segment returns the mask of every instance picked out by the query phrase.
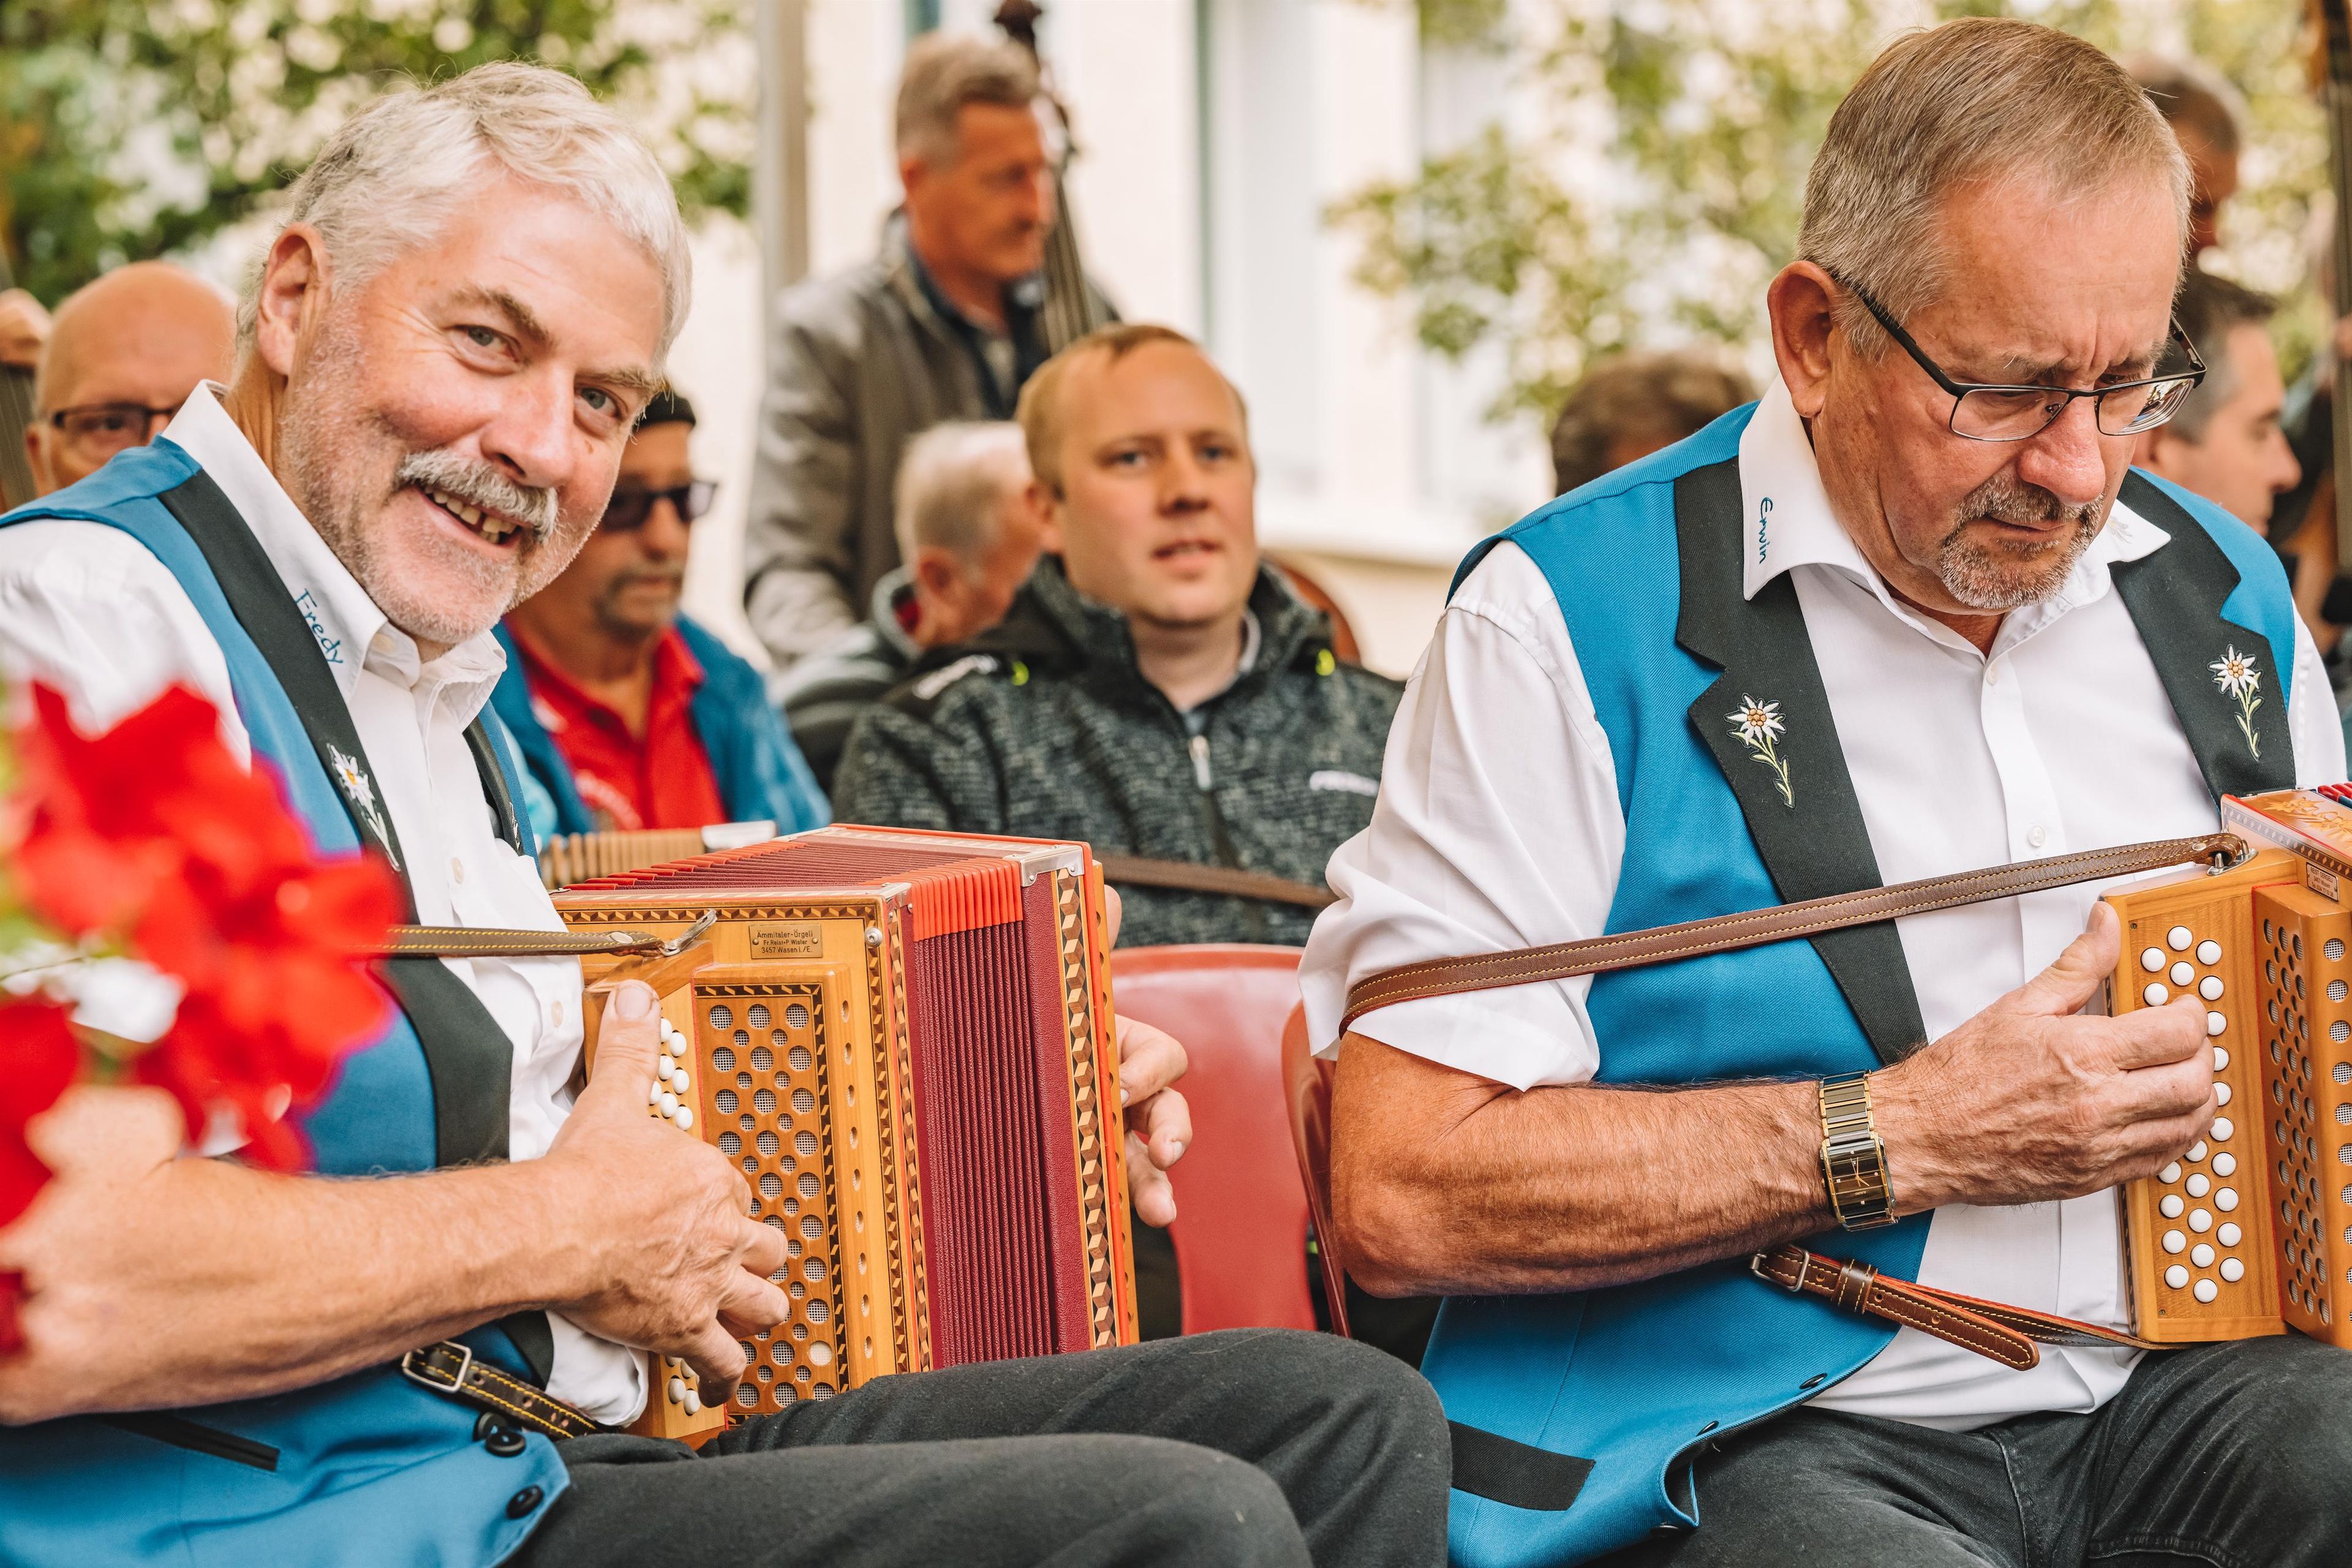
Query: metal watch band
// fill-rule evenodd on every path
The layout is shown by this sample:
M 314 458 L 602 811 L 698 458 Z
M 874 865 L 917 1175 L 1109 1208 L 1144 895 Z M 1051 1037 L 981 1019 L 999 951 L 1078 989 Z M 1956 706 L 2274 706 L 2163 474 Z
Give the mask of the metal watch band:
M 1842 1228 L 1860 1231 L 1893 1224 L 1895 1219 L 1883 1142 L 1874 1128 L 1866 1072 L 1856 1072 L 1828 1078 L 1820 1084 L 1819 1100 L 1823 1138 L 1820 1155 L 1830 1205 Z

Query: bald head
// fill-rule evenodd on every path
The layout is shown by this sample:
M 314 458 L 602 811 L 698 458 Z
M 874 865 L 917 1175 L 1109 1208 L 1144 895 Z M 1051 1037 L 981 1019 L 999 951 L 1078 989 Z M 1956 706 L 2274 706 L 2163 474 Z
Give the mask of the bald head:
M 59 306 L 36 375 L 37 418 L 25 436 L 40 492 L 64 488 L 98 468 L 121 446 L 142 444 L 161 424 L 129 414 L 130 409 L 173 411 L 200 381 L 227 380 L 231 373 L 235 341 L 234 303 L 225 291 L 180 268 L 160 262 L 137 262 L 116 268 L 70 296 Z M 62 430 L 48 416 L 63 411 L 89 410 L 104 404 L 123 405 L 121 416 L 76 417 Z

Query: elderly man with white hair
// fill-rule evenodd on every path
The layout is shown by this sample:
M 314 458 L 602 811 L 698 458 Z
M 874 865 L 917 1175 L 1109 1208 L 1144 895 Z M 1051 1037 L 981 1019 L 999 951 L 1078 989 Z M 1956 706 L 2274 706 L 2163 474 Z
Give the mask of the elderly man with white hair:
M 2199 372 L 2169 319 L 2189 230 L 2189 171 L 2148 98 L 2095 47 L 2026 22 L 1973 19 L 1907 35 L 1886 48 L 1836 110 L 1809 176 L 1798 252 L 1767 293 L 1778 378 L 1757 405 L 1552 503 L 1474 552 L 1395 723 L 1373 823 L 1339 853 L 1302 973 L 1312 1032 L 1338 1058 L 1331 1130 L 1336 1241 L 1371 1290 L 1450 1295 L 1423 1365 L 1457 1423 L 1453 1559 L 1466 1568 L 1584 1563 L 1886 1568 L 2181 1563 L 2311 1568 L 2352 1562 L 2352 1355 L 2293 1334 L 2147 1353 L 2127 1338 L 2116 1187 L 2182 1161 L 2260 1159 L 2260 1131 L 2221 1120 L 2205 992 L 2113 1017 L 2080 1015 L 2118 963 L 2118 920 L 2086 883 L 1640 968 L 1350 1009 L 1350 987 L 1393 966 L 1620 933 L 2058 854 L 2215 832 L 2219 796 L 2339 780 L 2346 762 L 2327 681 L 2274 556 L 2242 521 L 2129 466 L 2137 437 L 2174 414 Z M 1892 1280 L 2075 1321 L 2033 1355 L 1990 1359 L 2004 1330 Z M 1794 1243 L 1841 1262 L 1795 1267 Z
M 747 1188 L 715 1149 L 661 1130 L 642 1106 L 656 1032 L 652 992 L 621 986 L 599 1041 L 607 1069 L 576 1094 L 582 978 L 572 960 L 419 960 L 389 965 L 398 1017 L 305 1119 L 320 1174 L 289 1179 L 182 1152 L 175 1117 L 143 1090 L 68 1102 L 39 1134 L 58 1179 L 0 1242 L 0 1267 L 26 1280 L 23 1352 L 0 1358 L 0 1561 L 27 1568 L 102 1562 L 558 1563 L 1429 1563 L 1439 1551 L 1446 1440 L 1428 1390 L 1373 1352 L 1316 1335 L 1246 1333 L 893 1379 L 733 1427 L 700 1450 L 596 1429 L 632 1419 L 645 1400 L 642 1350 L 685 1359 L 719 1398 L 745 1371 L 738 1339 L 783 1321 L 782 1235 L 747 1217 Z M 299 183 L 243 308 L 237 368 L 226 389 L 199 387 L 161 437 L 0 525 L 0 661 L 64 689 L 81 723 L 109 723 L 178 680 L 211 695 L 231 745 L 277 771 L 320 845 L 382 852 L 429 923 L 555 928 L 515 813 L 512 762 L 480 712 L 499 671 L 498 617 L 562 569 L 604 510 L 631 427 L 656 391 L 689 296 L 687 242 L 670 187 L 645 144 L 568 77 L 503 64 L 380 100 L 344 125 Z M 1163 1166 L 1188 1139 L 1173 1041 L 1124 1030 L 1143 1213 L 1168 1212 Z

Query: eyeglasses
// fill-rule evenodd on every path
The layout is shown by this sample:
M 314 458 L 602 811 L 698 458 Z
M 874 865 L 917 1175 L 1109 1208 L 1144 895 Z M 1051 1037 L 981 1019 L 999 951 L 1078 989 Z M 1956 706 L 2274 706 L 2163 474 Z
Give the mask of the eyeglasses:
M 2177 349 L 2186 368 L 2143 380 L 2089 389 L 1960 383 L 1945 373 L 1868 292 L 1833 275 L 1931 379 L 1956 401 L 1947 426 L 1953 434 L 1979 442 L 2012 442 L 2032 438 L 2055 422 L 2077 398 L 2093 398 L 2097 429 L 2110 437 L 2137 435 L 2171 420 L 2206 374 L 2207 367 L 2176 321 L 2169 325 L 2168 344 Z
M 717 487 L 715 481 L 695 480 L 678 486 L 657 489 L 629 486 L 614 488 L 599 527 L 604 531 L 625 533 L 642 528 L 648 520 L 656 502 L 666 500 L 672 504 L 681 523 L 690 525 L 710 509 Z
M 48 415 L 47 423 L 59 431 L 65 443 L 85 459 L 100 463 L 122 450 L 148 443 L 159 426 L 169 422 L 178 412 L 177 407 L 161 408 L 129 403 L 101 403 L 65 408 Z

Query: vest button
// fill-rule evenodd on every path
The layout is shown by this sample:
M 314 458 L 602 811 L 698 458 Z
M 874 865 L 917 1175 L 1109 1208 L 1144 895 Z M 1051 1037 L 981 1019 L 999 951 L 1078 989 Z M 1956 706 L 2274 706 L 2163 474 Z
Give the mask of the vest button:
M 532 1484 L 517 1492 L 509 1501 L 506 1511 L 510 1519 L 520 1520 L 538 1508 L 544 1498 L 542 1488 Z

